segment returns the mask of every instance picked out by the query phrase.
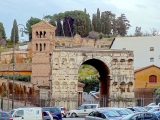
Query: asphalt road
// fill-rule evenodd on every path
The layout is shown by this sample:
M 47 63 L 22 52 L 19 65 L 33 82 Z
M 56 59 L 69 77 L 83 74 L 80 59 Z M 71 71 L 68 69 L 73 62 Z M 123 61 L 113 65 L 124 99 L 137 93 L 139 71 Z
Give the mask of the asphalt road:
M 75 118 L 63 118 L 63 120 L 84 120 L 84 117 L 77 117 Z

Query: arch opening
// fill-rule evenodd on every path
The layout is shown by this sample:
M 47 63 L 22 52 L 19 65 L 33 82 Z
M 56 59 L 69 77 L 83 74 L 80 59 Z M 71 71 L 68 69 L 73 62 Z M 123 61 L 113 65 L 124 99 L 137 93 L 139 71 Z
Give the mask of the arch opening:
M 105 107 L 109 106 L 109 97 L 110 81 L 110 70 L 108 66 L 102 61 L 98 59 L 90 59 L 86 61 L 81 64 L 81 68 L 79 69 L 83 69 L 84 67 L 82 66 L 87 65 L 93 66 L 89 69 L 93 69 L 94 68 L 96 72 L 97 70 L 98 76 L 97 74 L 95 78 L 93 77 L 87 78 L 90 79 L 95 79 L 99 80 L 99 91 L 95 91 L 97 92 L 98 95 L 99 93 L 99 102 L 101 107 Z

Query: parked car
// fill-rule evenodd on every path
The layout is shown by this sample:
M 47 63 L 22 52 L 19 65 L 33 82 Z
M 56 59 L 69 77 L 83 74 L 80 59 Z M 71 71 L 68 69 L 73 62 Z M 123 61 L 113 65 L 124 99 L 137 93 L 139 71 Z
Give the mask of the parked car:
M 50 112 L 48 111 L 43 111 L 43 120 L 53 120 L 53 118 Z
M 156 107 L 151 109 L 147 112 L 151 112 L 160 111 L 160 107 Z
M 129 109 L 133 111 L 134 112 L 144 112 L 144 110 L 139 107 L 127 107 L 127 109 Z
M 91 112 L 96 108 L 99 108 L 99 104 L 82 104 L 82 105 L 78 107 L 78 108 L 74 110 L 70 110 L 67 115 L 69 117 L 73 117 L 84 116 Z
M 10 113 L 12 116 L 13 120 L 23 120 L 21 119 L 26 120 L 38 120 L 36 119 L 41 120 L 43 120 L 43 112 L 41 107 L 27 107 L 25 108 L 21 108 L 13 109 Z
M 60 109 L 62 117 L 62 118 L 66 117 L 67 114 L 66 109 L 65 107 L 61 106 L 56 106 Z
M 160 111 L 155 111 L 157 112 L 154 112 L 158 119 L 160 120 Z
M 53 118 L 53 120 L 62 120 L 62 117 L 61 112 L 59 108 L 60 107 L 53 106 L 55 107 L 43 107 L 42 110 L 45 111 L 49 111 L 51 114 Z
M 153 113 L 145 112 L 139 112 L 131 114 L 130 114 L 122 118 L 121 120 L 158 120 L 157 116 Z
M 0 120 L 13 120 L 13 119 L 12 115 L 8 112 L 1 111 L 0 114 Z
M 107 109 L 103 108 L 105 109 L 100 108 L 102 109 L 97 109 L 93 111 L 87 115 L 85 116 L 85 120 L 120 120 L 122 118 L 119 114 L 112 110 Z
M 121 116 L 123 117 L 129 114 L 124 108 L 121 108 L 112 107 L 108 108 L 105 109 L 109 110 L 112 110 L 116 112 Z

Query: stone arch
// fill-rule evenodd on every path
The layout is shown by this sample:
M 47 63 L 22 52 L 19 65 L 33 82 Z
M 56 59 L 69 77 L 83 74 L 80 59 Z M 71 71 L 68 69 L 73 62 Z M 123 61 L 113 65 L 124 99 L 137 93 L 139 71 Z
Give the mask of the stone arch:
M 108 99 L 110 95 L 109 96 L 110 90 L 109 92 L 110 88 L 110 75 L 111 71 L 110 68 L 111 64 L 109 64 L 107 60 L 103 57 L 96 57 L 96 56 L 92 58 L 87 58 L 82 60 L 78 66 L 79 67 L 84 64 L 87 64 L 93 66 L 99 73 L 99 83 L 100 89 L 99 87 L 100 93 L 100 98 L 101 98 L 105 97 L 105 101 L 104 99 L 100 100 L 100 106 L 103 107 L 109 106 L 109 102 Z

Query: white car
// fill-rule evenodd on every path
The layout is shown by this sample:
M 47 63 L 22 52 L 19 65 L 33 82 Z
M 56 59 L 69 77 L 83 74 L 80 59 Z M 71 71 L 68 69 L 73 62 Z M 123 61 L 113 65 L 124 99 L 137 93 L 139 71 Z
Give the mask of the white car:
M 94 110 L 95 108 L 99 108 L 99 104 L 82 104 L 82 105 L 78 107 L 78 108 L 74 110 L 70 110 L 68 114 L 66 115 L 69 117 L 73 117 L 84 116 L 88 114 Z

